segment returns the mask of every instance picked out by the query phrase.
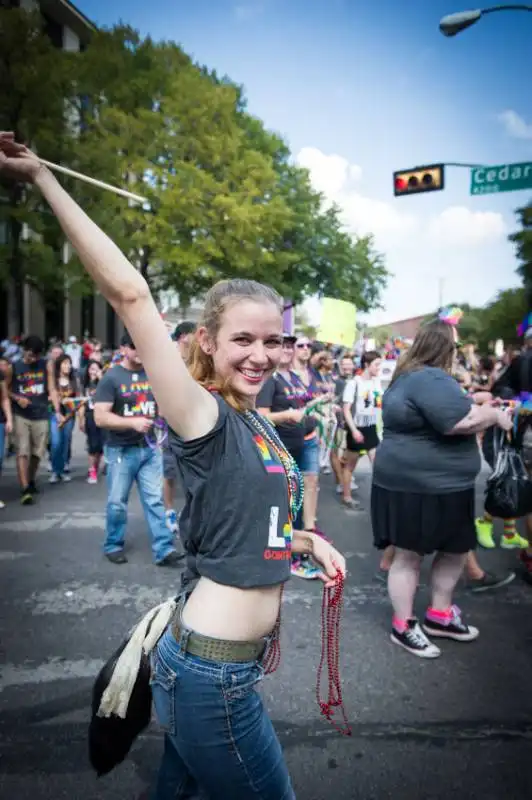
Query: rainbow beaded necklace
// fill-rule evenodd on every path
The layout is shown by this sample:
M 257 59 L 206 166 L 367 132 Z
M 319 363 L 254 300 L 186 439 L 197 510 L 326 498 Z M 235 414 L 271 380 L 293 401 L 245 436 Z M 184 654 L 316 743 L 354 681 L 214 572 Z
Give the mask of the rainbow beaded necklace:
M 295 521 L 303 503 L 303 479 L 299 469 L 295 461 L 286 449 L 273 427 L 260 415 L 256 412 L 248 410 L 244 412 L 244 417 L 257 432 L 262 435 L 278 458 L 285 471 L 288 486 L 289 504 L 291 519 L 292 524 Z

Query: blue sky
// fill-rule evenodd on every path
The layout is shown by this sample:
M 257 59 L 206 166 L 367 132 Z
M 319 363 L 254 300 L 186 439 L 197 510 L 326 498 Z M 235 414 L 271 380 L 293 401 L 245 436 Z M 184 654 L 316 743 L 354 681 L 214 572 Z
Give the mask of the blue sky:
M 507 12 L 490 15 L 454 39 L 445 39 L 437 29 L 440 16 L 469 7 L 460 0 L 261 0 L 129 1 L 77 0 L 78 7 L 99 25 L 111 25 L 121 20 L 156 39 L 173 39 L 195 58 L 245 86 L 250 110 L 287 140 L 296 159 L 310 169 L 315 186 L 341 205 L 346 226 L 355 233 L 373 232 L 393 274 L 383 298 L 384 309 L 371 312 L 369 322 L 378 323 L 430 312 L 437 306 L 442 279 L 444 302 L 486 303 L 500 290 L 517 284 L 515 257 L 506 235 L 515 228 L 515 208 L 528 202 L 532 191 L 473 197 L 469 196 L 470 170 L 448 168 L 445 191 L 420 196 L 394 199 L 392 191 L 392 171 L 422 164 L 451 161 L 491 164 L 532 161 L 532 94 L 529 81 L 532 14 Z M 308 303 L 312 315 L 317 305 Z

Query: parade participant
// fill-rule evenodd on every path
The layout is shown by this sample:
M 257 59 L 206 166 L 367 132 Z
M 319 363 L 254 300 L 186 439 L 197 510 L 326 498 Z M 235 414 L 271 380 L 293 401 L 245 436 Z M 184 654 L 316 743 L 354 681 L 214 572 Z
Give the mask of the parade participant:
M 353 377 L 354 369 L 354 362 L 352 354 L 348 353 L 344 353 L 339 363 L 338 377 L 336 378 L 334 391 L 337 420 L 337 425 L 330 459 L 335 478 L 335 486 L 337 494 L 343 494 L 343 470 L 345 463 L 345 453 L 346 439 L 345 418 L 343 412 L 343 396 L 346 384 Z M 359 488 L 352 482 L 351 489 Z
M 75 420 L 72 407 L 68 405 L 68 400 L 76 397 L 79 393 L 79 385 L 75 374 L 70 356 L 64 353 L 55 360 L 54 367 L 54 383 L 50 393 L 53 410 L 50 419 L 50 432 L 52 473 L 49 480 L 51 484 L 70 481 L 70 477 L 64 473 L 65 467 L 68 462 Z
M 177 477 L 177 465 L 175 455 L 172 451 L 167 440 L 163 445 L 163 498 L 165 507 L 166 525 L 173 534 L 177 534 L 179 530 L 178 519 L 178 515 L 175 507 L 175 489 Z M 172 335 L 172 339 L 176 344 L 184 361 L 188 364 L 193 337 L 197 327 L 195 323 L 188 321 L 184 321 L 176 326 Z
M 94 399 L 99 382 L 103 374 L 101 364 L 97 361 L 89 360 L 85 373 L 83 387 L 83 394 L 86 399 L 79 409 L 79 427 L 86 437 L 89 466 L 88 468 L 87 483 L 95 485 L 98 481 L 99 467 L 104 448 L 103 430 L 97 426 L 94 417 Z
M 9 395 L 13 403 L 14 426 L 13 430 L 17 459 L 17 470 L 21 493 L 21 503 L 25 505 L 33 503 L 34 496 L 37 492 L 36 479 L 40 463 L 46 451 L 48 435 L 48 404 L 49 388 L 46 361 L 43 356 L 44 344 L 38 336 L 28 336 L 23 343 L 23 357 L 11 365 L 7 379 Z
M 16 144 L 10 133 L 0 135 L 0 175 L 34 183 L 46 199 L 89 274 L 128 328 L 150 379 L 160 410 L 168 423 L 187 499 L 180 526 L 187 550 L 187 566 L 183 579 L 186 602 L 153 651 L 152 692 L 158 717 L 165 730 L 165 751 L 154 798 L 164 800 L 198 793 L 224 800 L 290 800 L 295 797 L 280 746 L 255 685 L 263 674 L 261 659 L 278 626 L 282 587 L 290 576 L 290 549 L 311 554 L 322 567 L 325 585 L 334 586 L 345 570 L 345 560 L 327 541 L 311 533 L 291 530 L 301 500 L 298 469 L 269 424 L 254 409 L 256 396 L 280 359 L 283 303 L 275 291 L 253 281 L 237 280 L 217 283 L 206 295 L 203 319 L 197 333 L 190 373 L 170 338 L 144 278 L 105 234 L 84 213 L 50 173 L 26 147 Z
M 266 381 L 258 395 L 256 402 L 258 412 L 269 420 L 275 427 L 278 435 L 286 449 L 298 466 L 302 469 L 305 436 L 315 430 L 316 423 L 312 416 L 305 414 L 305 409 L 293 385 L 294 378 L 290 370 L 293 359 L 296 337 L 288 334 L 283 334 L 282 350 L 277 369 Z M 319 570 L 307 556 L 294 553 L 291 559 L 291 574 L 304 579 L 311 580 L 318 578 Z M 304 527 L 302 510 L 295 521 L 295 527 Z
M 495 424 L 507 430 L 512 426 L 511 415 L 489 405 L 476 405 L 462 391 L 451 375 L 457 339 L 456 328 L 444 319 L 437 319 L 422 326 L 408 352 L 402 356 L 383 400 L 383 439 L 377 450 L 374 465 L 371 505 L 374 540 L 379 550 L 395 544 L 395 551 L 388 575 L 388 590 L 394 613 L 391 636 L 392 642 L 423 659 L 440 656 L 440 651 L 426 635 L 469 643 L 478 637 L 479 631 L 463 621 L 460 610 L 452 602 L 454 589 L 464 569 L 468 552 L 474 548 L 476 540 L 474 519 L 475 501 L 475 480 L 481 466 L 476 434 Z M 414 602 L 423 556 L 435 553 L 431 574 L 431 604 L 426 613 L 422 629 L 414 613 Z
M 143 363 L 130 334 L 126 331 L 121 338 L 122 361 L 107 371 L 98 384 L 94 398 L 94 418 L 97 426 L 106 430 L 105 454 L 108 491 L 104 552 L 108 560 L 115 564 L 122 564 L 128 561 L 124 553 L 127 518 L 127 507 L 132 486 L 136 483 L 151 537 L 154 560 L 157 566 L 175 566 L 181 557 L 175 549 L 171 533 L 166 526 L 162 496 L 162 455 L 160 449 L 150 446 L 147 437 L 158 415 L 157 405 Z
M 369 351 L 363 355 L 363 373 L 352 378 L 346 383 L 343 396 L 343 410 L 346 426 L 346 450 L 344 458 L 343 481 L 343 495 L 342 500 L 345 506 L 354 508 L 356 504 L 351 495 L 351 483 L 353 474 L 362 452 L 368 455 L 369 459 L 373 462 L 376 449 L 379 443 L 379 436 L 377 431 L 378 411 L 381 407 L 382 391 L 379 375 L 382 360 L 379 353 L 375 351 Z
M 305 528 L 311 529 L 315 527 L 317 519 L 318 493 L 320 466 L 320 447 L 316 419 L 311 431 L 305 434 L 302 458 L 300 466 L 304 479 L 304 506 L 303 511 Z M 301 405 L 305 405 L 317 399 L 323 394 L 318 374 L 310 365 L 312 346 L 310 340 L 306 337 L 300 337 L 296 340 L 291 371 L 291 380 Z

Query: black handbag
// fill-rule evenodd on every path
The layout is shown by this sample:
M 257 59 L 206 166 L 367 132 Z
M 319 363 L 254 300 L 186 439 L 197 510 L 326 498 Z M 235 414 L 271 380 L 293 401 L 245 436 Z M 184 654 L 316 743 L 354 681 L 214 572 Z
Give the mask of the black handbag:
M 125 718 L 114 715 L 108 717 L 98 716 L 102 696 L 110 681 L 117 661 L 129 641 L 127 638 L 101 669 L 95 681 L 92 694 L 92 713 L 89 729 L 89 757 L 91 765 L 99 777 L 107 774 L 126 758 L 134 741 L 149 724 L 151 719 L 152 695 L 150 683 L 151 673 L 149 657 L 142 653 L 139 670 L 129 702 Z
M 98 776 L 106 775 L 126 758 L 134 741 L 150 723 L 152 704 L 150 653 L 156 645 L 177 609 L 181 609 L 186 596 L 184 592 L 180 597 L 170 599 L 148 612 L 101 669 L 95 681 L 92 694 L 92 711 L 88 734 L 89 759 Z M 123 653 L 121 668 L 115 669 Z
M 492 475 L 488 478 L 485 495 L 485 510 L 493 517 L 504 519 L 520 518 L 532 512 L 532 483 L 520 452 L 513 442 L 509 441 L 504 431 L 498 429 L 494 434 L 494 469 Z

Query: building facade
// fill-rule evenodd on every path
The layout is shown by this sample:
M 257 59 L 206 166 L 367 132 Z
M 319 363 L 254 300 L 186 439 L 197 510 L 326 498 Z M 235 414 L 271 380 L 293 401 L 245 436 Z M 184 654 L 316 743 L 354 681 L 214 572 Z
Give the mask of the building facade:
M 75 296 L 69 298 L 67 290 L 55 307 L 44 307 L 40 293 L 26 284 L 22 291 L 20 316 L 15 313 L 14 289 L 12 285 L 3 286 L 0 295 L 0 337 L 32 333 L 47 339 L 53 336 L 64 338 L 75 334 L 79 339 L 86 332 L 96 337 L 106 344 L 115 345 L 122 331 L 122 327 L 113 310 L 99 293 L 83 297 Z M 54 46 L 73 52 L 84 50 L 97 27 L 69 0 L 0 0 L 0 7 L 18 7 L 28 11 L 39 10 L 44 20 L 45 30 Z M 71 254 L 66 243 L 63 256 L 66 261 Z M 4 231 L 0 231 L 0 240 L 6 235 Z

